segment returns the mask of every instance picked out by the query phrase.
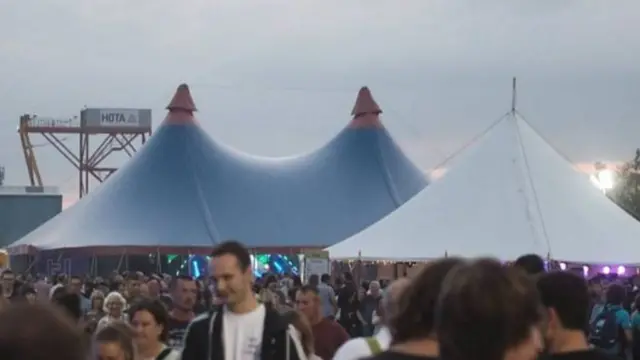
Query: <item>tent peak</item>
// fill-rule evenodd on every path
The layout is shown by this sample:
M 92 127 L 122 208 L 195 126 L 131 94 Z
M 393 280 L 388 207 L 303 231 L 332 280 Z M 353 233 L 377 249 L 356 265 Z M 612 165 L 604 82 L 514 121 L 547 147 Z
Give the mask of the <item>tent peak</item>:
M 383 127 L 378 116 L 383 112 L 374 99 L 368 87 L 363 85 L 359 91 L 351 114 L 353 117 L 350 127 L 360 128 L 367 127 Z
M 197 109 L 194 102 L 187 84 L 184 83 L 179 85 L 172 99 L 166 108 L 169 112 L 165 120 L 166 123 L 174 123 L 189 124 L 194 123 L 195 120 L 193 114 Z

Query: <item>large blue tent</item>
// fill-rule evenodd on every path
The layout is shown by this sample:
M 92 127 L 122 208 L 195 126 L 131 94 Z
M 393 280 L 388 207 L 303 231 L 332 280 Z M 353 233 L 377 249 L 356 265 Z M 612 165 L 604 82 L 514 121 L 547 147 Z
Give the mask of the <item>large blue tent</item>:
M 198 125 L 192 113 L 196 110 L 187 85 L 181 85 L 167 108 L 169 112 L 165 120 L 144 147 L 104 184 L 73 206 L 10 246 L 13 253 L 60 249 L 87 249 L 95 253 L 121 253 L 125 251 L 201 252 L 226 239 L 237 239 L 256 251 L 297 251 L 301 249 L 326 247 L 360 231 L 396 209 L 426 186 L 427 182 L 422 172 L 411 163 L 394 142 L 379 120 L 380 109 L 366 87 L 360 90 L 351 123 L 326 145 L 309 154 L 284 158 L 265 158 L 245 154 L 214 141 Z

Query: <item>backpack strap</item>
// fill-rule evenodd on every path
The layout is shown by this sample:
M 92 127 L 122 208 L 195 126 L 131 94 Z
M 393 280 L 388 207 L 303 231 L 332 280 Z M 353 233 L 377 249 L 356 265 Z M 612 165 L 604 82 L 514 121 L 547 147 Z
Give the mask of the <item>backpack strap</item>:
M 382 349 L 380 344 L 377 338 L 373 337 L 367 337 L 363 340 L 365 340 L 367 344 L 372 355 L 374 355 L 378 354 L 382 352 Z
M 160 353 L 155 359 L 158 360 L 163 360 L 172 352 L 172 348 L 168 347 L 161 352 Z

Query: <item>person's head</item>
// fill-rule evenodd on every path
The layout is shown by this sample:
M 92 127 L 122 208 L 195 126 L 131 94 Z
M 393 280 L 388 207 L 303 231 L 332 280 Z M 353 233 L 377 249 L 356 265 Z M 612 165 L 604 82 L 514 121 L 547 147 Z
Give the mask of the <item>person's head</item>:
M 314 345 L 314 338 L 312 328 L 306 316 L 297 311 L 293 310 L 285 314 L 290 317 L 290 322 L 293 326 L 300 334 L 300 341 L 304 351 L 305 355 L 308 357 L 315 352 Z
M 91 310 L 102 311 L 103 311 L 105 296 L 103 292 L 99 290 L 94 290 L 91 294 L 90 298 L 91 302 Z
M 545 263 L 543 259 L 539 255 L 533 254 L 528 254 L 520 256 L 514 263 L 514 266 L 524 271 L 529 275 L 535 276 L 541 274 L 545 272 Z
M 156 277 L 152 278 L 147 282 L 148 292 L 149 297 L 153 298 L 157 298 L 160 294 L 161 293 L 161 289 L 160 280 L 159 281 Z
M 82 330 L 58 309 L 48 304 L 30 304 L 22 303 L 10 305 L 0 312 L 0 352 L 2 360 L 85 360 L 87 352 L 83 340 Z
M 139 296 L 145 298 L 149 298 L 149 289 L 147 283 L 140 283 L 139 288 Z
M 319 277 L 317 274 L 313 274 L 309 277 L 308 282 L 308 284 L 312 286 L 318 286 L 320 281 Z
M 271 308 L 275 310 L 281 310 L 281 306 L 283 303 L 278 293 L 267 288 L 268 289 L 262 289 L 259 294 L 260 299 L 262 303 Z
M 441 287 L 444 280 L 449 271 L 462 262 L 462 260 L 455 258 L 448 258 L 435 261 L 426 265 L 409 284 L 405 286 L 397 304 L 397 312 L 395 316 L 391 316 L 390 321 L 390 325 L 393 336 L 393 343 L 403 343 L 412 340 L 416 340 L 428 338 L 434 338 L 434 321 L 436 304 Z
M 52 299 L 52 303 L 56 305 L 61 309 L 75 322 L 79 321 L 82 316 L 82 305 L 79 297 L 76 293 L 71 293 L 62 286 L 59 291 L 54 292 Z
M 5 269 L 2 273 L 1 277 L 2 283 L 2 289 L 5 291 L 13 290 L 15 285 L 16 277 L 15 273 L 11 270 L 9 269 Z
M 26 284 L 22 286 L 20 290 L 20 294 L 28 304 L 33 304 L 36 302 L 37 297 L 36 290 L 31 286 Z
M 540 299 L 532 278 L 517 268 L 503 266 L 500 262 L 490 259 L 480 259 L 461 264 L 450 271 L 445 280 L 441 289 L 436 309 L 436 332 L 439 342 L 441 360 L 465 360 L 474 358 L 488 360 L 532 360 L 537 357 L 542 345 L 538 325 L 542 317 Z
M 552 350 L 556 341 L 569 331 L 571 331 L 582 334 L 588 322 L 589 298 L 588 289 L 585 280 L 580 276 L 566 272 L 556 271 L 542 275 L 537 281 L 537 286 L 542 304 L 544 306 L 546 314 L 546 325 L 544 333 L 546 339 Z
M 171 294 L 173 307 L 183 311 L 192 311 L 196 303 L 198 292 L 196 281 L 193 278 L 186 275 L 180 275 L 173 278 L 171 282 Z
M 271 274 L 267 276 L 266 276 L 264 280 L 264 284 L 263 288 L 268 289 L 272 291 L 276 291 L 277 290 L 279 285 L 278 283 L 278 279 L 275 275 Z
M 126 292 L 129 298 L 131 299 L 140 296 L 140 292 L 141 278 L 137 273 L 134 273 L 130 274 L 126 282 Z
M 300 287 L 296 293 L 295 301 L 296 305 L 296 309 L 306 316 L 311 323 L 315 323 L 321 315 L 321 309 L 320 302 L 319 293 L 317 288 L 309 285 L 305 285 Z
M 212 275 L 216 282 L 217 295 L 225 300 L 228 305 L 233 307 L 250 299 L 253 295 L 252 291 L 253 275 L 251 268 L 251 261 L 249 252 L 242 244 L 236 241 L 227 241 L 217 246 L 213 251 L 211 257 L 211 261 Z
M 374 296 L 379 296 L 380 294 L 381 287 L 379 282 L 374 280 L 369 283 L 369 293 Z
M 124 297 L 120 293 L 116 292 L 110 292 L 105 298 L 103 311 L 113 317 L 120 317 L 126 305 L 126 301 Z
M 80 294 L 82 289 L 82 280 L 80 277 L 76 276 L 71 276 L 67 284 L 67 289 L 69 293 L 76 294 Z
M 116 273 L 112 278 L 114 283 L 117 283 L 122 284 L 124 281 L 124 276 L 121 275 Z
M 125 323 L 117 321 L 111 323 L 97 332 L 95 339 L 97 358 L 99 360 L 135 360 L 136 351 L 135 350 L 134 341 L 135 333 L 133 329 Z
M 607 305 L 617 305 L 621 306 L 624 302 L 626 296 L 626 292 L 625 288 L 621 285 L 615 283 L 608 286 L 605 296 Z
M 398 312 L 398 304 L 400 297 L 403 292 L 410 284 L 410 280 L 407 278 L 401 278 L 388 285 L 382 295 L 378 309 L 378 315 L 381 317 L 383 325 L 390 326 L 390 319 L 394 317 Z
M 326 274 L 322 274 L 320 281 L 325 284 L 329 284 L 331 280 L 331 278 L 329 274 L 325 273 Z
M 136 342 L 140 348 L 148 348 L 157 344 L 166 342 L 168 334 L 168 313 L 163 303 L 159 300 L 154 300 L 146 299 L 137 302 L 130 308 L 129 312 L 132 326 L 136 333 Z

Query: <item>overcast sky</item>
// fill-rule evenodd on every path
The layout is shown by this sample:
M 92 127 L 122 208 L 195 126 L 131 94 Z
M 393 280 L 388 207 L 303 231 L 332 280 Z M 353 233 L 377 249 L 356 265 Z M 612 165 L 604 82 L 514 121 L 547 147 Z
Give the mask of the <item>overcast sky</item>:
M 628 160 L 640 143 L 640 40 L 640 2 L 633 0 L 605 1 L 435 0 L 243 0 L 0 0 L 0 161 L 7 169 L 7 184 L 26 184 L 28 178 L 16 129 L 20 113 L 67 117 L 78 114 L 81 107 L 134 107 L 153 108 L 155 126 L 164 118 L 164 109 L 179 82 L 188 82 L 200 111 L 198 117 L 209 135 L 246 152 L 276 156 L 307 152 L 329 140 L 349 121 L 349 115 L 358 87 L 368 84 L 384 112 L 384 122 L 402 148 L 425 170 L 435 167 L 510 108 L 511 76 L 518 76 L 518 107 L 534 127 L 575 163 Z M 77 176 L 72 166 L 49 146 L 36 149 L 45 184 L 60 186 L 65 193 L 75 194 Z M 77 140 L 70 136 L 69 145 L 77 146 Z M 45 143 L 36 134 L 33 143 Z

